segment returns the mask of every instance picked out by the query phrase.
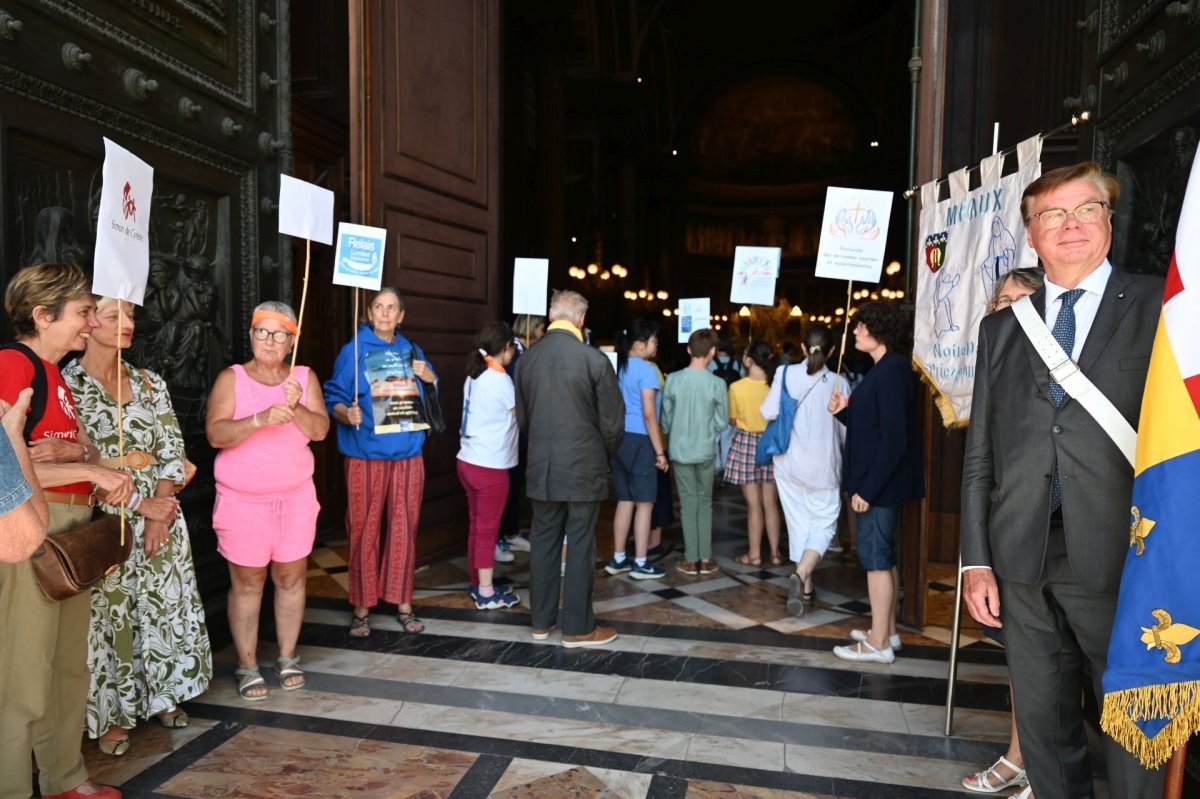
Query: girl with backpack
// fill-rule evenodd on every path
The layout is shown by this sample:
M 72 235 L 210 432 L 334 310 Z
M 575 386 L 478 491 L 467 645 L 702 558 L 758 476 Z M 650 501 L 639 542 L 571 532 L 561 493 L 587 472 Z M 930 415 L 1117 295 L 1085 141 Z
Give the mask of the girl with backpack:
M 769 422 L 780 415 L 781 396 L 784 391 L 797 402 L 787 450 L 773 459 L 775 481 L 787 523 L 790 557 L 795 564 L 795 572 L 789 576 L 788 612 L 798 617 L 814 601 L 813 573 L 835 534 L 841 507 L 840 486 L 845 428 L 827 412 L 826 407 L 835 390 L 847 396 L 850 391 L 845 380 L 825 366 L 835 347 L 832 331 L 822 325 L 811 325 L 801 346 L 805 360 L 777 372 L 760 411 Z

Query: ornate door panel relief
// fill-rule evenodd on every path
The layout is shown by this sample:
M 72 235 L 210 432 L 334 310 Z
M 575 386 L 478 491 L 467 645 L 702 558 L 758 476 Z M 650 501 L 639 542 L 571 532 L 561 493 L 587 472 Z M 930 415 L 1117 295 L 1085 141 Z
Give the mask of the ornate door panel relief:
M 1084 92 L 1094 97 L 1100 116 L 1094 130 L 1093 157 L 1121 179 L 1123 194 L 1114 224 L 1113 262 L 1134 273 L 1165 274 L 1172 254 L 1177 221 L 1200 130 L 1200 10 L 1195 3 L 1167 2 L 1163 0 L 1103 0 L 1091 10 L 1098 56 L 1085 69 Z
M 208 389 L 220 368 L 247 356 L 249 312 L 263 298 L 289 297 L 291 284 L 290 263 L 282 259 L 274 212 L 280 171 L 290 171 L 288 64 L 286 0 L 239 2 L 232 0 L 88 0 L 3 0 L 0 10 L 0 275 L 5 283 L 21 266 L 56 259 L 91 269 L 104 135 L 128 148 L 156 168 L 151 215 L 151 277 L 129 361 L 159 371 L 168 382 L 191 457 L 202 470 L 183 498 L 194 541 L 202 591 L 208 599 L 222 598 L 227 579 L 211 538 L 212 455 L 203 435 L 203 412 Z

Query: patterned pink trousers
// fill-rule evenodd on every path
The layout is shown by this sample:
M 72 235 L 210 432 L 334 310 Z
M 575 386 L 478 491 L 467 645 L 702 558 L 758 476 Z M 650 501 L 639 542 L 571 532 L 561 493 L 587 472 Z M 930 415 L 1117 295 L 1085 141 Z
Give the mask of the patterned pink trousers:
M 372 608 L 381 600 L 398 605 L 411 603 L 413 593 L 413 577 L 415 565 L 415 541 L 425 478 L 423 456 L 397 461 L 364 460 L 345 457 L 346 486 L 348 494 L 346 524 L 350 542 L 349 565 L 349 602 L 356 607 Z M 388 511 L 387 524 L 381 532 L 385 504 Z

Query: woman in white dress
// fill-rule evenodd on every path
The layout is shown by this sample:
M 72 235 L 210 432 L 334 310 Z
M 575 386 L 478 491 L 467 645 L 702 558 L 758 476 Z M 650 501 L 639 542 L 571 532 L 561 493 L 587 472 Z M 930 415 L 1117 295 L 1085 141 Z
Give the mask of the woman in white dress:
M 824 325 L 812 325 L 806 334 L 802 349 L 806 361 L 776 371 L 768 394 L 761 407 L 762 416 L 769 421 L 779 417 L 782 388 L 798 402 L 787 451 L 774 457 L 775 479 L 787 526 L 790 556 L 797 568 L 789 577 L 788 611 L 797 617 L 814 598 L 812 575 L 834 536 L 840 511 L 840 484 L 845 428 L 825 410 L 835 389 L 845 395 L 850 392 L 846 381 L 825 367 L 834 350 L 833 335 Z

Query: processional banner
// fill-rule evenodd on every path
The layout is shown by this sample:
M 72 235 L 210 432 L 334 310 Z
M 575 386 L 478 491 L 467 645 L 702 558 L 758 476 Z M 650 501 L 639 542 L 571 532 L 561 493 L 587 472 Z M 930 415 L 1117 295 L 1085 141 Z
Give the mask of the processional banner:
M 1018 171 L 1002 178 L 1004 154 L 993 155 L 980 163 L 981 184 L 969 191 L 967 168 L 949 175 L 950 197 L 938 202 L 936 181 L 920 187 L 922 205 L 919 221 L 920 251 L 917 284 L 913 361 L 935 392 L 935 401 L 946 427 L 964 426 L 969 422 L 977 349 L 979 320 L 985 315 L 996 285 L 1013 269 L 1038 265 L 1037 255 L 1027 244 L 1020 208 L 1021 195 L 1027 185 L 1040 175 L 1041 138 L 1036 136 L 1018 145 Z

